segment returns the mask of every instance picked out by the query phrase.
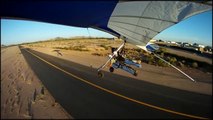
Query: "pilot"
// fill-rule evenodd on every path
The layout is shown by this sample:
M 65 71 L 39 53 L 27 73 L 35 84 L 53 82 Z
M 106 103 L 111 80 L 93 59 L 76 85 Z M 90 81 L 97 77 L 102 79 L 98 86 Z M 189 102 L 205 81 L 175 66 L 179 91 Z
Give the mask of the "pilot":
M 120 54 L 123 52 L 118 52 L 116 59 L 122 64 L 124 64 L 125 60 L 125 58 Z
M 123 49 L 119 52 L 120 51 L 116 52 L 116 48 L 112 48 L 111 50 L 113 54 L 114 53 L 116 57 L 114 58 L 117 60 L 122 64 L 124 64 L 125 60 L 126 59 L 122 56 L 123 50 Z

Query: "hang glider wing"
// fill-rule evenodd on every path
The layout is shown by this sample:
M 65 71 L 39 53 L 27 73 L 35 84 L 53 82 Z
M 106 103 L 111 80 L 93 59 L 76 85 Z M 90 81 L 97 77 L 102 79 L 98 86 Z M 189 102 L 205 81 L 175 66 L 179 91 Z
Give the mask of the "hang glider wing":
M 120 35 L 125 36 L 127 41 L 132 43 L 136 45 L 146 45 L 151 39 L 162 31 L 171 26 L 178 23 L 183 20 L 187 19 L 191 16 L 204 12 L 212 9 L 211 2 L 211 1 L 204 3 L 198 2 L 176 1 L 135 1 L 133 2 L 119 2 L 116 6 L 109 20 L 108 25 L 109 28 L 119 33 Z
M 100 0 L 88 1 L 39 1 L 22 1 L 2 0 L 1 3 L 0 13 L 2 18 L 23 19 L 37 21 L 73 26 L 82 27 L 88 28 L 89 27 L 101 30 L 109 33 L 118 37 L 123 37 L 128 42 L 132 43 L 136 45 L 146 45 L 149 40 L 165 29 L 193 15 L 201 13 L 212 9 L 212 1 L 195 1 L 191 2 L 183 1 L 119 1 L 115 0 L 105 1 Z

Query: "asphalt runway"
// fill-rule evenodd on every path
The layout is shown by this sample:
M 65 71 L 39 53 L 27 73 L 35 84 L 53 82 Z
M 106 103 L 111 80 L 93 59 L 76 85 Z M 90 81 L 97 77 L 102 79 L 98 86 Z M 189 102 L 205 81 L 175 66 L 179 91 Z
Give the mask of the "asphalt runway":
M 20 47 L 23 55 L 29 65 L 41 81 L 51 94 L 62 107 L 73 117 L 77 119 L 88 118 L 103 118 L 107 119 L 116 118 L 131 119 L 138 118 L 142 119 L 149 118 L 173 118 L 177 119 L 190 118 L 194 118 L 203 119 L 208 118 L 212 119 L 212 96 L 189 92 L 163 86 L 153 84 L 132 78 L 130 78 L 108 72 L 104 72 L 104 78 L 99 78 L 97 75 L 97 70 L 91 67 L 84 66 L 79 64 L 35 51 L 28 49 L 23 49 Z

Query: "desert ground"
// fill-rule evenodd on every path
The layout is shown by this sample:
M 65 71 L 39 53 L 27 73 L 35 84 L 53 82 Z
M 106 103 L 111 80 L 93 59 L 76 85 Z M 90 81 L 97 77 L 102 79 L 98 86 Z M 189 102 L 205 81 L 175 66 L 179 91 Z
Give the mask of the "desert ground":
M 12 47 L 1 48 L 1 118 L 18 118 L 22 119 L 35 118 L 49 118 L 47 119 L 56 118 L 61 119 L 74 118 L 66 112 L 54 99 L 32 70 L 21 53 L 18 46 L 12 46 Z M 39 42 L 21 45 L 20 46 L 33 50 L 60 58 L 94 68 L 97 68 L 107 61 L 108 57 L 107 56 L 111 51 L 107 48 L 113 47 L 117 47 L 123 42 L 118 40 L 114 41 L 103 39 L 90 40 L 86 39 L 87 40 L 67 40 Z M 124 71 L 116 69 L 112 74 L 116 74 L 155 84 L 165 86 L 197 93 L 208 95 L 212 95 L 212 73 L 207 72 L 203 72 L 199 70 L 191 68 L 180 68 L 185 72 L 194 78 L 198 82 L 194 83 L 180 73 L 170 67 L 163 67 L 152 65 L 141 62 L 142 68 L 135 68 L 138 72 L 138 77 L 128 74 Z M 126 48 L 136 48 L 132 44 L 127 44 Z M 109 72 L 107 67 L 103 71 Z
M 21 53 L 21 52 L 18 46 L 12 46 L 14 47 L 10 47 L 1 49 L 1 119 L 57 119 L 65 119 L 72 118 L 54 99 L 50 94 L 46 88 L 42 84 L 31 69 Z
M 104 49 L 107 47 L 118 47 L 123 42 L 120 40 L 115 40 L 115 41 L 103 39 L 96 39 L 92 40 L 88 39 L 75 39 L 73 40 L 65 40 L 53 41 L 41 42 L 25 45 L 23 45 L 27 48 L 47 54 L 71 61 L 95 68 L 97 68 L 107 61 L 108 57 L 106 56 L 111 53 L 111 49 Z M 212 73 L 207 72 L 203 72 L 199 70 L 191 68 L 183 67 L 185 68 L 179 68 L 194 78 L 198 82 L 194 83 L 183 75 L 170 67 L 163 67 L 151 65 L 142 62 L 142 69 L 136 68 L 138 72 L 138 76 L 136 77 L 126 73 L 125 71 L 119 70 L 115 70 L 114 74 L 117 74 L 129 77 L 137 78 L 139 80 L 145 80 L 154 84 L 158 84 L 179 89 L 205 94 L 212 95 Z M 206 58 L 202 58 L 193 54 L 189 55 L 192 59 L 193 55 L 195 59 L 197 59 L 210 62 Z M 138 48 L 133 45 L 127 43 L 125 48 Z M 173 52 L 170 48 L 168 52 Z M 103 70 L 108 71 L 108 67 Z M 186 56 L 187 53 L 183 54 L 182 55 Z M 55 51 L 60 51 L 58 52 Z M 177 52 L 180 53 L 182 52 Z

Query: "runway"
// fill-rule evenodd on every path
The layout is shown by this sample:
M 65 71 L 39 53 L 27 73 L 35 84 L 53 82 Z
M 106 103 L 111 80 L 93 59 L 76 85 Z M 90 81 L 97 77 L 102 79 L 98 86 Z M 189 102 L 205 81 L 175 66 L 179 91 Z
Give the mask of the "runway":
M 32 69 L 44 85 L 60 105 L 72 116 L 77 119 L 84 118 L 104 118 L 108 119 L 113 118 L 121 118 L 125 119 L 132 118 L 174 118 L 178 119 L 185 118 L 197 118 L 199 119 L 212 118 L 212 96 L 199 94 L 176 89 L 158 85 L 153 84 L 139 80 L 107 72 L 104 72 L 104 78 L 98 78 L 96 69 L 65 60 L 52 56 L 31 50 L 23 49 L 21 47 L 21 51 L 27 62 Z

